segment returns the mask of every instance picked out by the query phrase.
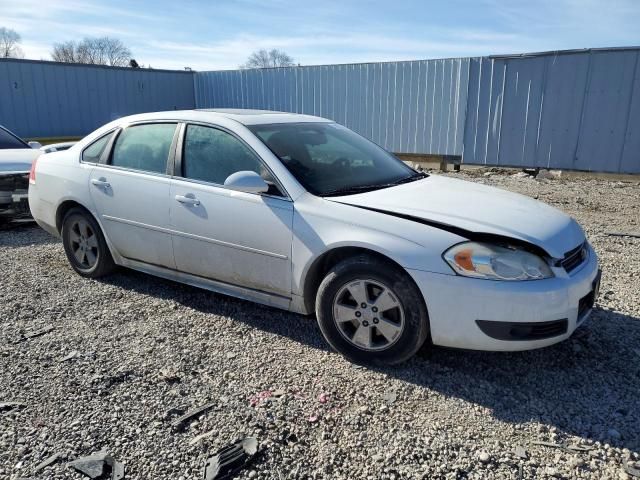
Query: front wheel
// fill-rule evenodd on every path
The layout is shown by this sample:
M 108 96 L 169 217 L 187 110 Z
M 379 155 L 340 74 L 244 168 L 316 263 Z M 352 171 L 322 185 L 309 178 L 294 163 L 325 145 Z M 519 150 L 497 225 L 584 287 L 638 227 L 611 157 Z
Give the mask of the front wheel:
M 367 255 L 362 255 L 343 261 L 330 270 L 319 287 L 316 299 L 316 314 L 321 331 L 330 345 L 348 358 L 357 362 L 393 364 L 405 361 L 416 353 L 428 338 L 429 326 L 428 315 L 421 293 L 407 273 L 395 266 Z
M 66 213 L 62 226 L 62 235 L 64 250 L 73 269 L 82 276 L 92 278 L 97 278 L 111 273 L 116 268 L 104 237 L 98 224 L 91 214 L 81 209 L 75 208 Z

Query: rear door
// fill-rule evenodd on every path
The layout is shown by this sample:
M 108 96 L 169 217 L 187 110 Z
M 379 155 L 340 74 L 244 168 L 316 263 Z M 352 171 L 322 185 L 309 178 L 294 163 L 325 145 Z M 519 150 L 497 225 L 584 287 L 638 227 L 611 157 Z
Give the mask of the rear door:
M 89 186 L 94 203 L 106 235 L 119 254 L 128 259 L 175 269 L 172 240 L 169 230 L 169 199 L 171 179 L 168 173 L 175 148 L 177 122 L 133 124 L 117 132 L 110 154 L 102 156 L 103 161 L 95 165 L 91 172 Z M 90 150 L 91 146 L 84 151 L 83 156 Z
M 181 271 L 234 285 L 287 296 L 291 294 L 291 255 L 293 204 L 261 159 L 247 144 L 230 131 L 209 126 L 191 124 L 186 126 L 182 148 L 176 152 L 177 174 L 173 180 L 171 190 L 171 219 L 174 232 L 174 251 L 177 267 Z M 258 194 L 235 191 L 224 186 L 225 179 L 233 173 L 247 170 L 259 173 L 272 186 L 269 194 Z

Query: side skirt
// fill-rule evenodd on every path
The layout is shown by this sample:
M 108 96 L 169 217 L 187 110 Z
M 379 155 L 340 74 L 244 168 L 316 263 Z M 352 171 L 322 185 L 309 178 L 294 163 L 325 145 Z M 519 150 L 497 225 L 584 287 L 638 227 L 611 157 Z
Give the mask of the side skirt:
M 249 301 L 286 310 L 290 310 L 291 304 L 291 298 L 287 297 L 225 283 L 158 266 L 152 265 L 123 257 L 119 256 L 117 263 L 122 266 L 145 273 L 181 283 L 190 285 L 218 293 Z

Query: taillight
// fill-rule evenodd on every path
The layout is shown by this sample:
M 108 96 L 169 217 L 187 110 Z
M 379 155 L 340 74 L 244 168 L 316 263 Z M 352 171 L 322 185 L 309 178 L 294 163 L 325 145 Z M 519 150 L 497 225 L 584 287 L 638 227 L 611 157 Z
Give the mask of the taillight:
M 29 183 L 31 184 L 35 184 L 36 182 L 35 169 L 36 171 L 37 156 L 33 161 L 30 169 L 29 178 Z

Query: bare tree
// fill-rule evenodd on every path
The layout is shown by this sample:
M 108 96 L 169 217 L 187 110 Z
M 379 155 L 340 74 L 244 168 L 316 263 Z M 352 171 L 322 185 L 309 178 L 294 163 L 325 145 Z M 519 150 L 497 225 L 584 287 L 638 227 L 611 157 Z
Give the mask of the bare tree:
M 262 49 L 251 54 L 246 63 L 241 68 L 260 68 L 283 67 L 294 66 L 294 59 L 283 51 L 277 49 L 273 49 L 269 51 Z
M 72 41 L 65 41 L 67 42 L 58 43 L 54 44 L 54 46 L 51 55 L 54 60 L 59 62 L 74 63 L 80 63 L 77 53 L 77 46 L 76 42 Z
M 71 41 L 55 44 L 51 53 L 53 59 L 60 62 L 75 63 L 80 63 L 115 66 L 130 66 L 131 52 L 119 39 L 107 37 L 99 37 L 97 38 L 84 38 L 81 42 Z
M 0 58 L 23 58 L 24 54 L 19 45 L 21 41 L 21 36 L 15 31 L 11 29 L 3 27 L 0 27 Z

